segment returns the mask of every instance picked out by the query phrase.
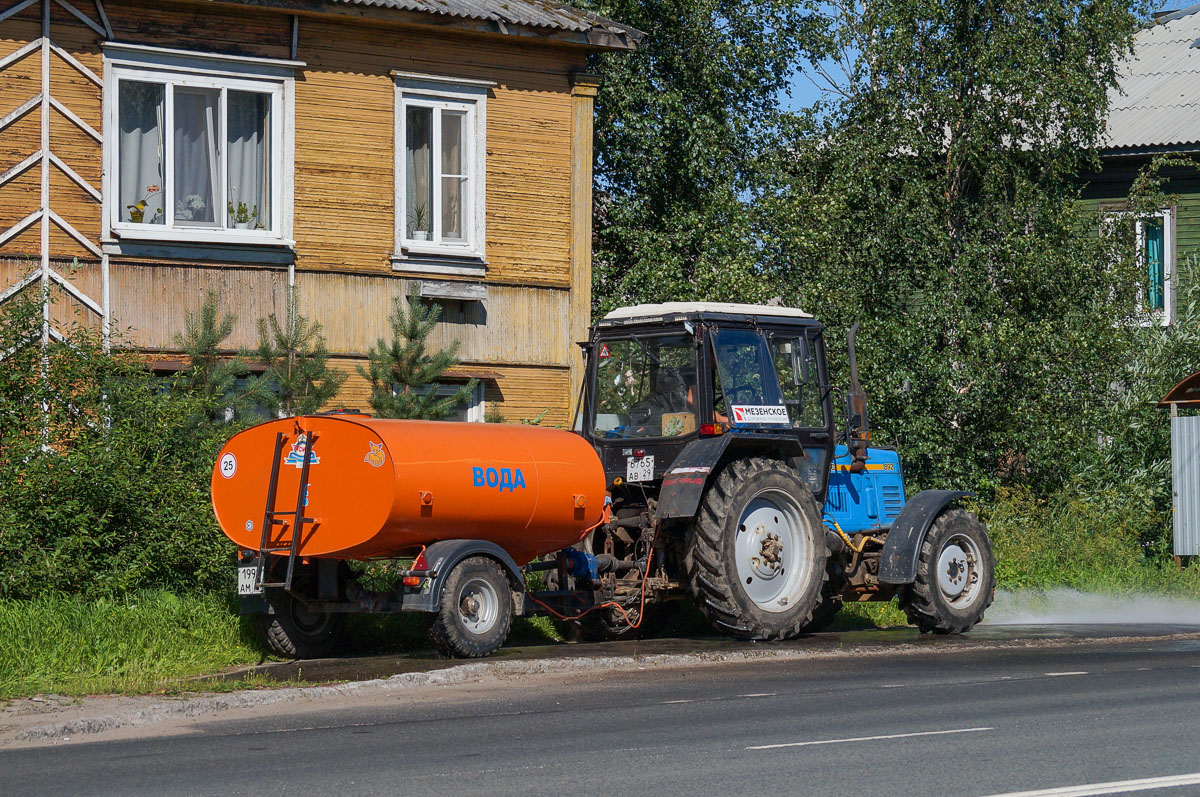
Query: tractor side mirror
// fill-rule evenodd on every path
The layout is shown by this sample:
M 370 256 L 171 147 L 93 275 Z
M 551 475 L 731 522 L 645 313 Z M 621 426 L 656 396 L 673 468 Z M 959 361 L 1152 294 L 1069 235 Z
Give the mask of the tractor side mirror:
M 810 363 L 811 355 L 810 346 L 807 336 L 801 336 L 798 340 L 798 346 L 793 348 L 793 374 L 797 386 L 808 383 L 811 377 L 810 368 Z

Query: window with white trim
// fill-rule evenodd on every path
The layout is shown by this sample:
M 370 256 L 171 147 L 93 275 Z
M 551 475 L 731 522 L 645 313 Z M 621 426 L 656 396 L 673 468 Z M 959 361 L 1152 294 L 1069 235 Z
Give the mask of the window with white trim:
M 1174 312 L 1173 280 L 1174 272 L 1174 253 L 1172 209 L 1168 208 L 1148 217 L 1136 221 L 1136 241 L 1139 263 L 1146 277 L 1146 287 L 1141 304 L 1147 312 L 1161 316 L 1163 325 L 1171 323 Z
M 444 420 L 470 422 L 485 422 L 485 412 L 484 387 L 482 382 L 476 382 L 465 402 L 455 405 L 450 416 Z M 455 397 L 463 388 L 466 384 L 450 382 L 436 385 L 436 396 L 440 398 Z M 429 395 L 430 385 L 415 389 L 420 395 Z M 398 388 L 393 385 L 393 393 Z
M 291 77 L 256 75 L 252 65 L 231 61 L 224 72 L 222 61 L 201 55 L 165 53 L 158 57 L 146 47 L 127 62 L 118 55 L 107 60 L 106 131 L 105 144 L 109 178 L 106 199 L 109 228 L 116 237 L 212 243 L 279 244 L 290 236 L 291 189 L 290 162 Z
M 398 260 L 420 261 L 424 257 L 482 261 L 484 256 L 485 196 L 485 111 L 487 84 L 396 73 L 396 229 Z
M 1141 275 L 1136 300 L 1136 314 L 1146 324 L 1157 323 L 1166 326 L 1173 322 L 1175 307 L 1174 283 L 1175 259 L 1173 209 L 1168 207 L 1152 214 L 1140 215 L 1133 220 L 1132 231 L 1127 224 L 1133 214 L 1129 211 L 1117 210 L 1105 214 L 1101 228 L 1104 235 L 1133 233 L 1133 240 L 1125 244 L 1134 246 L 1137 267 Z M 1127 220 L 1122 232 L 1118 221 L 1122 218 Z

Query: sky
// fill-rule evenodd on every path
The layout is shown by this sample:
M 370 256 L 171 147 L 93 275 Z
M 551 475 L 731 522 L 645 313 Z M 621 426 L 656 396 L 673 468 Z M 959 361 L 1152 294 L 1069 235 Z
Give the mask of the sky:
M 809 106 L 819 98 L 820 92 L 801 70 L 797 69 L 792 75 L 789 82 L 790 90 L 790 97 L 785 94 L 780 97 L 782 106 L 785 110 L 795 110 Z M 1159 5 L 1159 13 L 1170 13 L 1191 6 L 1200 0 L 1169 0 Z

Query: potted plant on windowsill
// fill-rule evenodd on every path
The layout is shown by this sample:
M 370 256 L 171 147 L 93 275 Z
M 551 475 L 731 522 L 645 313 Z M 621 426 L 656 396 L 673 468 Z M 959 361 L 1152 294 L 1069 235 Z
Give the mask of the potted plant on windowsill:
M 146 223 L 144 216 L 146 210 L 148 206 L 150 197 L 159 192 L 159 185 L 150 185 L 146 187 L 146 194 L 134 204 L 126 206 L 129 216 L 129 221 L 138 224 Z M 152 217 L 149 223 L 158 223 L 158 219 L 162 212 L 162 208 L 156 208 Z
M 243 202 L 239 202 L 236 207 L 231 203 L 227 204 L 233 225 L 237 229 L 250 229 L 254 225 L 258 215 L 258 209 L 256 205 L 251 209 Z
M 426 208 L 424 204 L 416 204 L 410 214 L 410 219 L 411 239 L 417 241 L 428 241 L 430 234 L 427 228 L 428 218 Z

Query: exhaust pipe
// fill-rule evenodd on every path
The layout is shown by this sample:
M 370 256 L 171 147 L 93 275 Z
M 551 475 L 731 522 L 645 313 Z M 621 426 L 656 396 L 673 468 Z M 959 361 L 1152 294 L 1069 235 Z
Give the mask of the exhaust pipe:
M 860 325 L 857 321 L 851 328 L 848 335 L 848 358 L 850 385 L 848 393 L 847 446 L 851 455 L 851 461 L 849 469 L 851 473 L 862 473 L 866 470 L 867 450 L 869 442 L 869 429 L 867 413 L 867 398 L 859 380 L 856 359 L 855 340 Z

